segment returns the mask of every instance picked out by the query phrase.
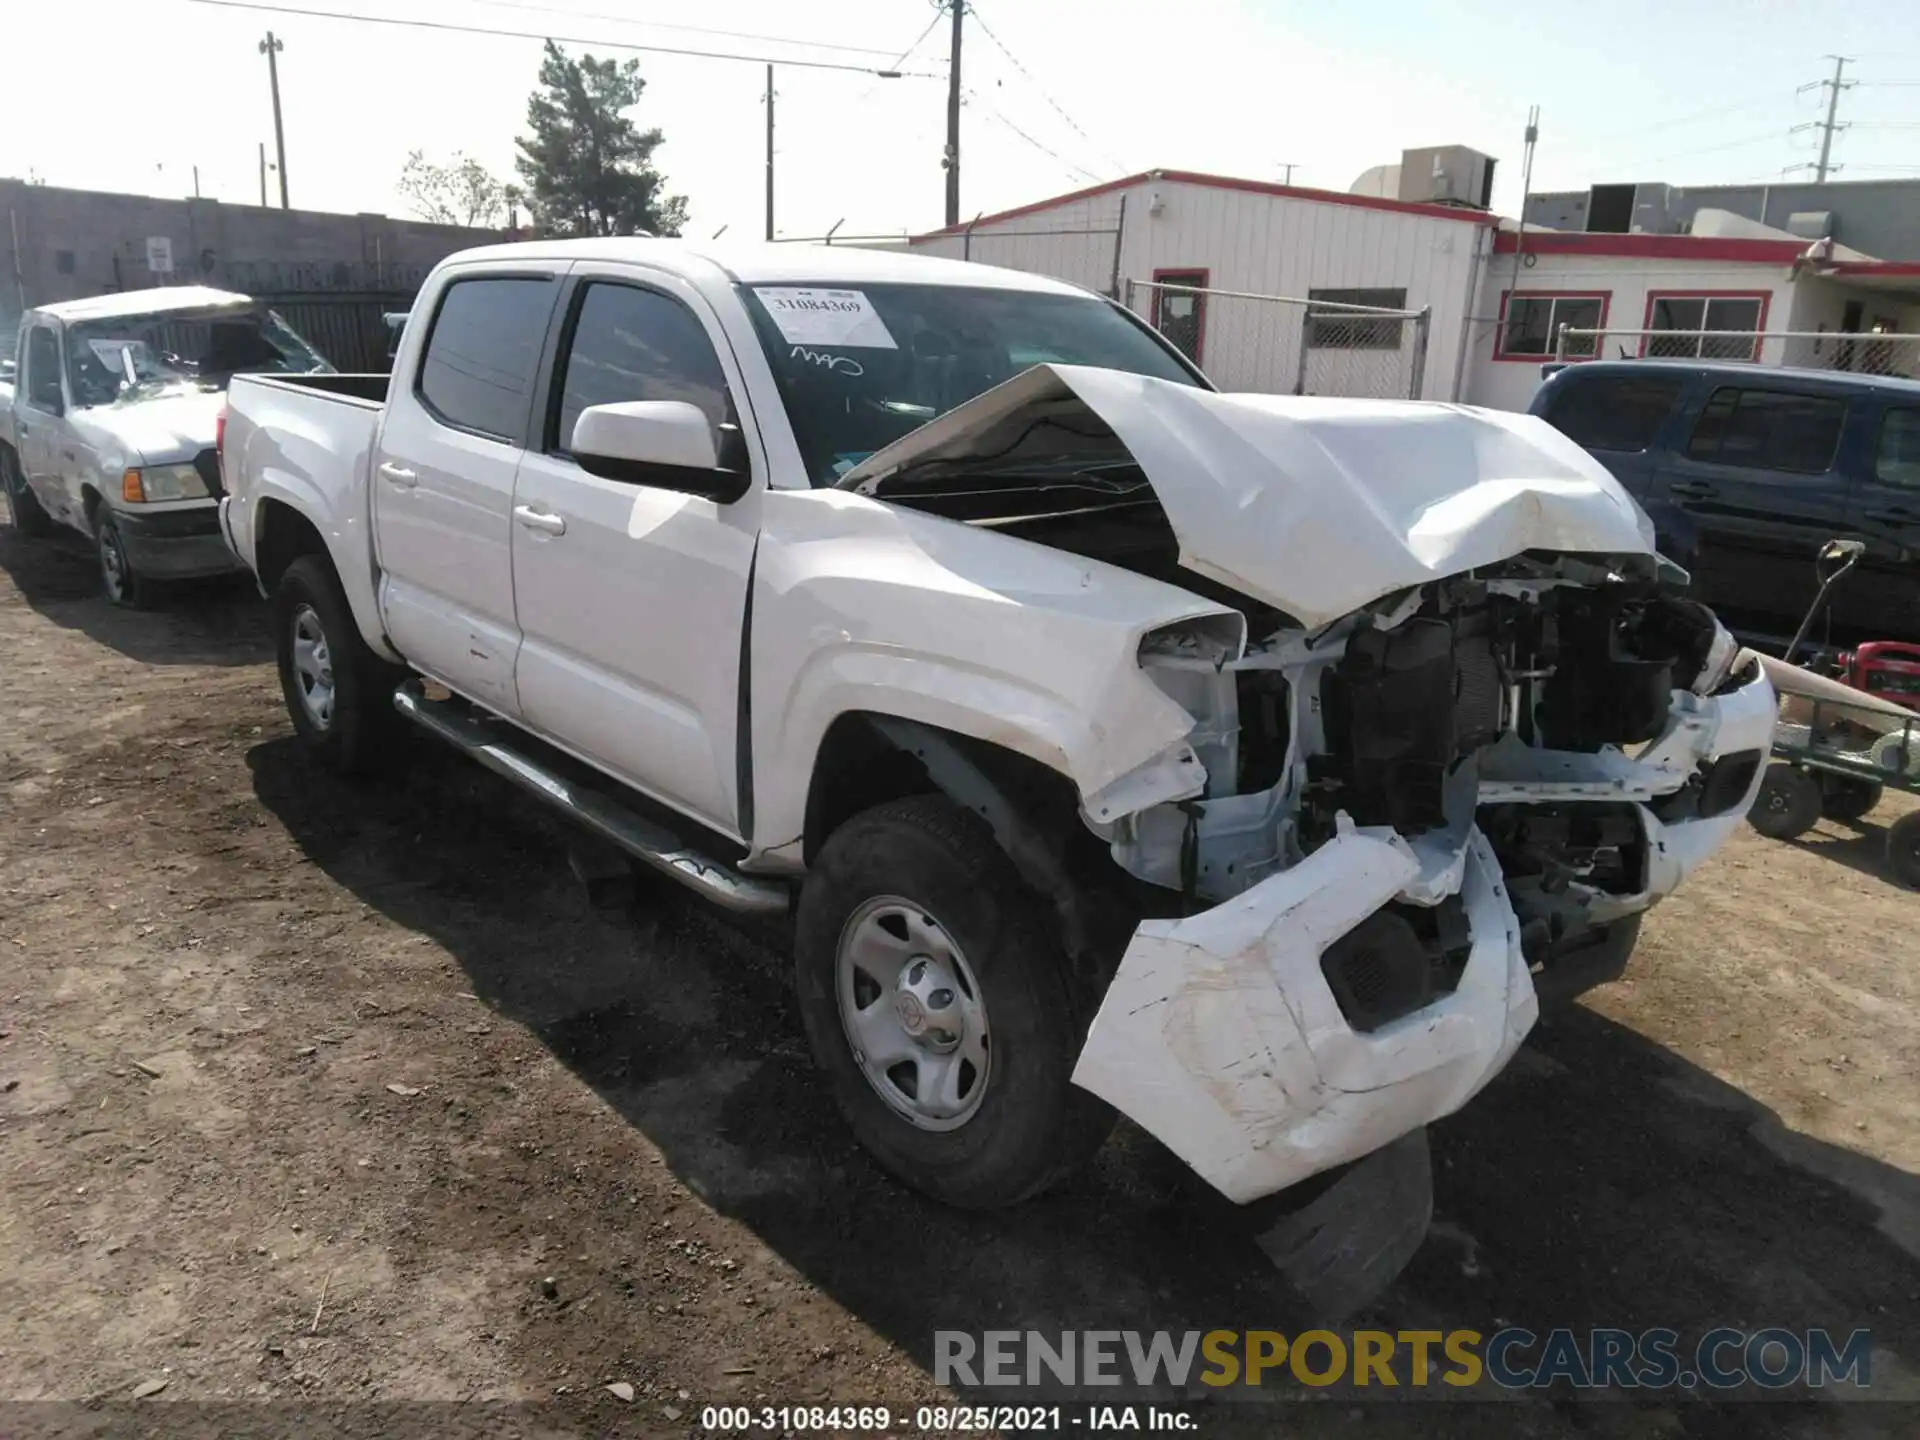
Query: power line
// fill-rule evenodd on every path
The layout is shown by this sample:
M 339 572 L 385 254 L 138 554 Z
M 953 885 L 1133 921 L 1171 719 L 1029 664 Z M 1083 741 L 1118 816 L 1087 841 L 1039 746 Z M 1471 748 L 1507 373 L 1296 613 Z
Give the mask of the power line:
M 468 3 L 496 8 L 573 18 L 605 21 L 652 29 L 657 29 L 857 54 L 884 56 L 891 54 L 888 50 L 807 39 L 640 19 L 625 15 L 586 11 L 530 3 L 526 0 L 467 0 Z
M 1781 137 L 1781 131 L 1771 131 L 1764 134 L 1746 139 L 1682 152 L 1676 152 L 1625 162 L 1612 168 L 1622 170 L 1672 160 L 1742 148 L 1765 142 L 1778 141 Z
M 190 3 L 211 7 L 436 31 L 553 42 L 608 49 L 760 64 L 773 63 L 790 67 L 882 76 L 886 78 L 945 78 L 929 72 L 881 70 L 877 67 L 840 62 L 642 44 L 634 42 L 505 29 L 448 22 L 264 4 L 251 0 L 186 0 Z
M 973 14 L 976 24 L 1001 53 L 1028 82 L 1041 97 L 1080 138 L 1101 152 L 1117 171 L 1126 167 L 1095 141 L 1047 91 L 985 22 L 975 4 L 967 7 Z
M 936 6 L 934 13 L 927 26 L 912 43 L 895 58 L 891 68 L 898 68 L 930 36 L 945 16 L 944 8 Z
M 976 92 L 970 89 L 966 93 L 968 99 L 982 106 L 989 116 L 1037 150 L 1054 160 L 1070 173 L 1090 181 L 1098 182 L 1101 177 L 1088 170 L 1048 147 L 1013 122 Z
M 1656 123 L 1608 133 L 1579 142 L 1579 148 L 1671 129 L 1729 115 L 1742 113 L 1778 103 L 1779 96 L 1769 96 L 1730 106 L 1723 106 Z

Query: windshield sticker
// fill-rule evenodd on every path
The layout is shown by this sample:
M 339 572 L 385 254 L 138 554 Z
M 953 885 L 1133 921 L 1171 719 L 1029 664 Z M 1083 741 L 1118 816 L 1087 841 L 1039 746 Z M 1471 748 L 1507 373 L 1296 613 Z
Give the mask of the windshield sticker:
M 854 290 L 778 287 L 755 287 L 754 291 L 788 343 L 799 346 L 813 345 L 894 350 L 899 347 L 863 292 Z
M 864 376 L 864 368 L 857 359 L 850 356 L 838 356 L 822 351 L 816 351 L 800 345 L 794 345 L 789 358 L 851 377 Z

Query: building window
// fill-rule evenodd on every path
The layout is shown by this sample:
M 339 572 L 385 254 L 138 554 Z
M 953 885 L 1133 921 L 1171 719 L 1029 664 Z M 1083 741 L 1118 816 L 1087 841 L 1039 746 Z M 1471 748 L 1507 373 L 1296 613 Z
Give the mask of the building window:
M 1155 329 L 1196 365 L 1201 363 L 1205 328 L 1206 294 L 1183 293 L 1182 287 L 1191 290 L 1203 290 L 1208 286 L 1209 272 L 1205 270 L 1179 269 L 1154 270 L 1152 278 L 1154 285 L 1151 321 Z
M 1642 354 L 1648 357 L 1746 361 L 1757 361 L 1769 298 L 1765 293 L 1656 292 L 1649 294 L 1645 329 L 1652 333 L 1644 337 Z
M 1308 313 L 1309 330 L 1306 342 L 1310 348 L 1398 350 L 1402 343 L 1404 320 L 1398 317 L 1370 316 L 1349 311 L 1316 309 L 1310 302 Z M 1331 306 L 1360 306 L 1376 309 L 1405 310 L 1406 289 L 1309 289 L 1309 301 Z
M 1611 292 L 1559 293 L 1509 292 L 1503 297 L 1501 325 L 1496 333 L 1495 360 L 1539 361 L 1554 356 L 1561 327 L 1579 330 L 1603 330 Z M 1575 358 L 1590 358 L 1596 354 L 1596 336 L 1569 337 L 1566 354 Z

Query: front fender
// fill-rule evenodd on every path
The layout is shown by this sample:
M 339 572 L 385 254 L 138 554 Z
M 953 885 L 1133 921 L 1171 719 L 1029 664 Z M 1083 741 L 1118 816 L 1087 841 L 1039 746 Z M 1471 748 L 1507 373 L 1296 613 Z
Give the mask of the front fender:
M 852 711 L 894 717 L 974 739 L 1029 758 L 1071 779 L 1084 800 L 1147 767 L 1164 776 L 1148 804 L 1200 793 L 1206 774 L 1185 738 L 1194 721 L 1134 669 L 1135 685 L 1116 684 L 1111 706 L 1076 704 L 1019 677 L 891 648 L 847 645 L 816 653 L 805 660 L 776 722 L 764 730 L 765 749 L 755 746 L 771 782 L 756 792 L 761 833 L 783 840 L 802 837 L 812 763 L 833 723 Z
M 1094 820 L 1107 821 L 1147 805 L 1201 793 L 1207 774 L 1187 742 L 1195 719 L 1153 682 L 1138 663 L 1142 636 L 1164 625 L 1236 612 L 1170 585 L 1066 552 L 836 490 L 766 493 L 753 583 L 747 673 L 752 746 L 755 850 L 788 861 L 800 854 L 815 756 L 834 721 L 850 712 L 894 716 L 980 741 L 1028 758 L 1070 779 Z

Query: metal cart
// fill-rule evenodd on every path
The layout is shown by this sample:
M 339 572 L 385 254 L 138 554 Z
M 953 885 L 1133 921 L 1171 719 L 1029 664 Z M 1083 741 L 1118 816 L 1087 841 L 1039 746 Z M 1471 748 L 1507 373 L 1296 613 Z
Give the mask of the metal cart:
M 1802 834 L 1823 817 L 1854 821 L 1874 810 L 1887 787 L 1920 795 L 1920 713 L 1794 665 L 1793 661 L 1832 589 L 1858 564 L 1864 549 L 1859 541 L 1833 541 L 1822 550 L 1820 591 L 1781 663 L 1766 666 L 1781 696 L 1782 715 L 1771 750 L 1773 757 L 1747 819 L 1756 831 L 1783 840 Z M 1905 884 L 1920 889 L 1920 811 L 1901 818 L 1887 829 L 1886 865 Z

